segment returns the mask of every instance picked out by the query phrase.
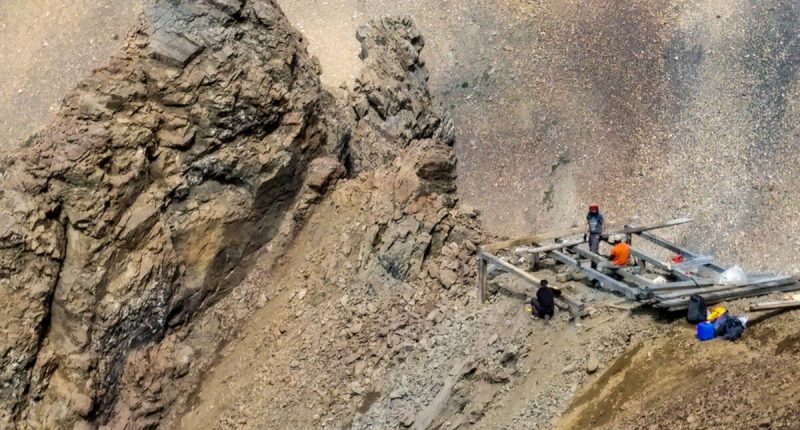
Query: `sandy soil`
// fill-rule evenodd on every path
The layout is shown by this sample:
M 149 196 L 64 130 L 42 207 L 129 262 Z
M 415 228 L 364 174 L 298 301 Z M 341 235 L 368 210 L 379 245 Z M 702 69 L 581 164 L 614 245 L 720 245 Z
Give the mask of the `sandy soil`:
M 94 68 L 104 65 L 110 56 L 120 49 L 128 31 L 137 21 L 146 0 L 5 0 L 0 3 L 0 77 L 0 152 L 10 150 L 33 133 L 48 123 L 61 98 Z
M 713 427 L 736 429 L 768 428 L 777 429 L 800 429 L 800 393 L 795 376 L 798 370 L 800 312 L 754 314 L 741 340 L 734 342 L 719 340 L 700 342 L 695 339 L 692 327 L 687 324 L 676 323 L 667 335 L 651 343 L 638 344 L 627 352 L 579 393 L 558 425 L 558 429 L 703 429 Z

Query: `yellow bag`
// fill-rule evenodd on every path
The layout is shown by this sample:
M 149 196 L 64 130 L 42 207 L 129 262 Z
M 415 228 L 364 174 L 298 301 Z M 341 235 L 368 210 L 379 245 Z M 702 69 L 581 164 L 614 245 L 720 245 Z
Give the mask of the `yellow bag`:
M 707 321 L 713 321 L 720 317 L 720 316 L 726 312 L 726 308 L 725 308 L 721 306 L 717 306 L 712 308 L 708 311 Z
M 526 305 L 525 308 L 525 312 L 529 313 L 527 314 L 532 314 L 532 306 L 530 305 Z

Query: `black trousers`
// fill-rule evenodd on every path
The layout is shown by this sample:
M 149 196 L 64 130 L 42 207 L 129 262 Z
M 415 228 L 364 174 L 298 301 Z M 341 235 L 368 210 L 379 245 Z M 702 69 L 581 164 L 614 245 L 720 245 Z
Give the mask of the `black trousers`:
M 535 297 L 531 299 L 531 304 L 534 314 L 542 318 L 546 316 L 550 316 L 552 318 L 554 314 L 554 309 L 552 308 L 548 309 L 544 309 L 544 308 Z
M 588 238 L 589 250 L 596 254 L 599 253 L 599 247 L 601 238 L 601 234 L 599 233 L 590 233 Z

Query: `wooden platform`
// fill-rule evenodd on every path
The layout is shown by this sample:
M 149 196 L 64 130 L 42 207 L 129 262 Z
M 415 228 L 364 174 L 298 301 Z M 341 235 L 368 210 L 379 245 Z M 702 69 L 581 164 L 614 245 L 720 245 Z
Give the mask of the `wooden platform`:
M 730 300 L 773 293 L 800 290 L 797 277 L 784 276 L 748 275 L 746 282 L 738 285 L 717 285 L 718 276 L 728 269 L 714 261 L 713 257 L 703 255 L 654 235 L 652 231 L 692 222 L 691 218 L 680 218 L 671 221 L 645 226 L 627 226 L 604 234 L 601 239 L 607 242 L 610 237 L 625 235 L 631 242 L 631 265 L 621 267 L 610 264 L 607 257 L 591 252 L 582 236 L 584 229 L 575 228 L 514 239 L 482 246 L 479 253 L 478 282 L 478 298 L 482 304 L 487 298 L 486 284 L 489 264 L 518 276 L 527 282 L 534 288 L 538 287 L 539 279 L 525 270 L 515 266 L 501 257 L 500 253 L 512 252 L 517 258 L 521 255 L 530 255 L 534 265 L 544 256 L 550 257 L 583 273 L 595 286 L 633 301 L 646 302 L 655 307 L 676 311 L 687 308 L 690 295 L 700 295 L 709 304 Z M 675 264 L 664 261 L 633 244 L 633 237 L 673 254 L 683 256 L 683 262 Z M 571 309 L 582 309 L 583 304 L 572 298 L 568 298 Z M 663 283 L 655 283 L 656 275 L 668 280 Z

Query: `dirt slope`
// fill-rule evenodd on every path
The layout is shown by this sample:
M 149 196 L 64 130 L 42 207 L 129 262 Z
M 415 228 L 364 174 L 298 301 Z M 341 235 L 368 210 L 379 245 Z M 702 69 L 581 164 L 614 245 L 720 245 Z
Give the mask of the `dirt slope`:
M 727 262 L 743 261 L 751 269 L 800 270 L 792 253 L 800 244 L 800 200 L 792 185 L 798 181 L 798 66 L 800 43 L 795 31 L 800 10 L 797 2 L 789 0 L 747 1 L 687 0 L 631 1 L 547 0 L 539 2 L 508 0 L 425 1 L 335 0 L 322 3 L 304 0 L 281 0 L 289 18 L 306 33 L 312 53 L 320 57 L 326 83 L 336 87 L 353 67 L 353 23 L 380 14 L 408 14 L 418 22 L 430 45 L 425 57 L 432 71 L 431 89 L 452 108 L 458 132 L 459 188 L 463 199 L 483 211 L 488 231 L 508 235 L 582 222 L 586 202 L 597 199 L 614 219 L 635 215 L 648 219 L 690 214 L 697 218 L 696 226 L 678 238 L 706 252 L 714 252 Z
M 770 428 L 775 429 L 800 429 L 800 393 L 795 376 L 798 371 L 798 347 L 800 315 L 796 312 L 776 316 L 772 315 L 761 322 L 758 317 L 752 321 L 742 341 L 734 343 L 722 340 L 699 342 L 693 338 L 693 330 L 686 325 L 651 343 L 644 343 L 632 348 L 578 394 L 556 428 L 563 429 L 702 429 L 713 427 L 736 429 Z

